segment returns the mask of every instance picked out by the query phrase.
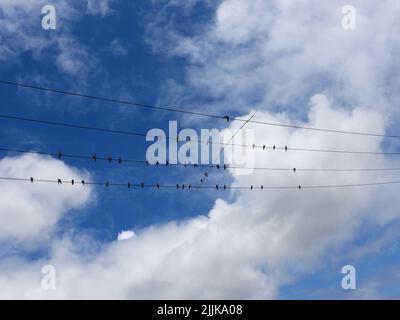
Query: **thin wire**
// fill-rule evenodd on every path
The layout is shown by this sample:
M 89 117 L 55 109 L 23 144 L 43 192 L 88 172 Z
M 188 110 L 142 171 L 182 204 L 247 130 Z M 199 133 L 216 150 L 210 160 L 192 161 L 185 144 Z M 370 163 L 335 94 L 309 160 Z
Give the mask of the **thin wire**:
M 213 163 L 220 158 L 226 147 L 235 137 L 246 125 L 254 116 L 255 115 L 251 115 L 251 116 L 248 120 L 248 121 L 243 124 L 242 125 L 230 138 L 223 146 L 220 151 L 218 155 L 213 162 Z M 204 182 L 208 177 L 208 176 L 211 172 L 211 168 L 212 169 L 211 167 L 204 175 L 202 179 L 200 180 L 200 184 L 203 184 Z
M 263 150 L 267 149 L 274 150 L 296 151 L 311 152 L 334 153 L 348 154 L 369 155 L 400 155 L 400 152 L 383 152 L 361 151 L 339 150 L 319 149 L 292 147 L 284 146 L 286 147 L 279 147 L 263 145 L 251 144 L 253 145 L 232 143 L 216 142 L 202 141 L 197 139 L 180 141 L 174 137 L 167 136 L 167 139 L 180 142 L 190 142 L 188 141 L 196 142 L 202 144 L 212 144 L 230 146 Z M 18 121 L 31 122 L 33 123 L 66 127 L 77 129 L 82 129 L 95 131 L 100 132 L 114 133 L 135 136 L 145 137 L 148 135 L 146 133 L 142 133 L 129 131 L 108 129 L 104 128 L 79 125 L 62 122 L 57 122 L 16 116 L 3 114 L 0 114 L 0 119 L 6 119 Z
M 223 119 L 228 121 L 238 121 L 245 122 L 248 120 L 238 117 L 231 117 L 227 115 L 224 116 L 220 115 L 205 113 L 192 111 L 179 108 L 172 108 L 140 103 L 137 102 L 120 100 L 112 98 L 102 97 L 92 95 L 45 87 L 26 84 L 18 82 L 4 80 L 0 80 L 0 84 L 10 85 L 25 88 L 73 96 L 82 98 L 86 98 L 101 101 L 114 103 L 155 110 L 172 112 L 192 115 L 219 119 Z M 292 125 L 269 122 L 264 121 L 252 120 L 251 123 L 271 126 L 305 130 L 324 132 L 329 133 L 342 134 L 366 136 L 386 138 L 394 138 L 399 139 L 400 135 L 389 135 L 376 133 L 351 131 L 331 129 L 312 127 Z
M 0 181 L 12 181 L 21 182 L 42 183 L 66 184 L 77 185 L 90 185 L 110 187 L 117 186 L 122 187 L 126 187 L 134 189 L 143 189 L 148 188 L 155 189 L 172 188 L 179 190 L 211 189 L 220 190 L 246 190 L 250 191 L 257 190 L 271 190 L 294 189 L 302 190 L 305 189 L 320 189 L 343 188 L 350 188 L 372 186 L 376 186 L 400 184 L 400 180 L 352 184 L 317 185 L 279 186 L 228 186 L 224 185 L 208 186 L 201 186 L 194 188 L 189 184 L 164 185 L 158 184 L 146 184 L 142 183 L 138 184 L 131 184 L 130 182 L 124 183 L 113 183 L 108 181 L 102 182 L 87 182 L 83 180 L 66 180 L 58 179 L 54 180 L 50 179 L 22 178 L 8 177 L 0 177 Z
M 96 161 L 102 161 L 123 164 L 127 163 L 130 164 L 139 164 L 153 166 L 163 166 L 167 167 L 169 166 L 188 167 L 213 168 L 226 170 L 227 169 L 252 170 L 275 171 L 304 172 L 352 172 L 375 171 L 400 171 L 400 167 L 386 168 L 329 168 L 331 169 L 323 168 L 295 168 L 297 167 L 289 168 L 265 167 L 258 167 L 238 166 L 227 164 L 223 165 L 211 164 L 193 164 L 171 163 L 158 163 L 154 164 L 144 160 L 132 159 L 124 158 L 119 156 L 115 157 L 101 157 L 96 154 L 92 155 L 78 155 L 65 153 L 61 151 L 52 153 L 53 152 L 34 151 L 17 149 L 7 148 L 0 148 L 0 151 L 6 152 L 52 156 L 60 158 L 71 158 L 89 160 L 93 161 L 95 156 Z

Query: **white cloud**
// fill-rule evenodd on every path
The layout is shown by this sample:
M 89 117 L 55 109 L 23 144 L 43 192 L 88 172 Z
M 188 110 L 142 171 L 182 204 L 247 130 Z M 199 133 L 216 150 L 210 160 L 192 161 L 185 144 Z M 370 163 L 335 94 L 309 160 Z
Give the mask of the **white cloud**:
M 130 230 L 126 230 L 122 231 L 118 234 L 117 239 L 118 241 L 127 240 L 135 237 L 136 235 L 134 231 Z
M 0 296 L 4 298 L 193 298 L 276 298 L 281 286 L 321 268 L 321 261 L 332 260 L 347 253 L 341 250 L 356 239 L 360 228 L 367 226 L 373 229 L 399 219 L 397 187 L 381 186 L 354 189 L 238 191 L 232 204 L 219 199 L 208 214 L 182 222 L 151 226 L 140 231 L 128 241 L 115 241 L 97 250 L 77 250 L 85 241 L 76 242 L 68 237 L 54 241 L 49 258 L 35 261 L 7 258 L 0 261 Z M 388 103 L 397 99 L 397 91 L 388 91 L 388 80 L 399 65 L 395 60 L 399 49 L 399 40 L 395 32 L 398 28 L 398 2 L 389 0 L 371 3 L 356 1 L 355 6 L 359 9 L 358 30 L 352 34 L 341 30 L 341 3 L 334 0 L 323 6 L 315 6 L 315 1 L 245 1 L 225 0 L 220 5 L 214 20 L 193 38 L 182 37 L 173 30 L 163 30 L 171 52 L 188 58 L 188 91 L 193 90 L 220 98 L 221 103 L 214 105 L 219 111 L 233 104 L 243 113 L 244 107 L 259 120 L 347 130 L 385 132 L 391 114 L 382 111 L 396 112 Z M 331 134 L 248 124 L 256 133 L 256 143 L 316 148 L 381 151 L 381 138 Z M 398 160 L 381 155 L 375 156 L 298 152 L 265 151 L 257 156 L 255 166 L 319 168 L 399 167 Z M 299 185 L 357 183 L 393 180 L 393 172 L 307 173 L 257 172 L 249 176 L 237 176 L 233 171 L 234 185 Z M 57 290 L 50 292 L 40 288 L 40 269 L 45 264 L 55 265 L 59 276 Z M 288 109 L 304 115 L 306 120 L 292 121 L 293 113 L 271 113 L 271 104 L 283 105 Z M 362 255 L 371 250 L 376 251 L 376 244 L 362 249 Z M 236 129 L 240 124 L 232 123 Z
M 86 4 L 79 1 L 74 1 L 58 0 L 53 3 L 56 9 L 57 29 L 49 31 L 43 30 L 41 24 L 42 15 L 41 10 L 43 6 L 48 4 L 48 1 L 5 0 L 0 2 L 0 13 L 2 17 L 0 23 L 2 46 L 0 48 L 0 60 L 9 61 L 18 61 L 20 54 L 30 51 L 36 59 L 46 59 L 55 63 L 62 73 L 74 76 L 85 76 L 90 70 L 94 70 L 94 62 L 96 59 L 94 53 L 77 39 L 74 34 L 74 28 L 76 23 L 85 16 L 85 8 L 89 14 L 103 16 L 109 13 L 111 1 L 87 1 Z M 51 50 L 52 55 L 43 54 L 45 50 Z
M 210 298 L 276 298 L 280 287 L 302 274 L 318 270 L 320 263 L 328 251 L 340 255 L 340 249 L 355 238 L 359 228 L 367 222 L 371 224 L 376 223 L 375 213 L 368 210 L 381 201 L 389 203 L 393 209 L 399 206 L 396 188 L 380 186 L 355 189 L 255 191 L 239 192 L 233 204 L 218 199 L 209 214 L 178 223 L 173 222 L 140 230 L 128 241 L 116 241 L 91 254 L 77 250 L 85 242 L 65 239 L 55 241 L 49 259 L 34 262 L 20 261 L 16 267 L 14 260 L 3 260 L 0 264 L 0 284 L 2 297 L 69 298 Z M 292 152 L 266 151 L 256 157 L 256 166 L 264 166 L 325 168 L 382 167 L 397 164 L 383 156 L 367 157 Z M 275 143 L 310 147 L 333 146 L 339 149 L 347 149 L 362 146 L 365 150 L 380 151 L 381 138 L 351 137 L 333 134 L 281 129 L 254 125 L 257 131 L 255 143 L 263 143 L 266 139 Z M 341 109 L 323 95 L 318 95 L 312 98 L 308 122 L 298 124 L 310 126 L 318 125 L 326 127 L 333 123 L 338 127 L 365 131 L 373 125 L 379 133 L 384 129 L 384 118 L 375 111 L 363 108 L 355 109 L 351 112 Z M 352 183 L 391 180 L 391 173 L 318 173 L 273 173 L 257 172 L 250 176 L 236 176 L 233 185 L 280 185 Z M 51 264 L 56 267 L 59 278 L 56 291 L 51 292 L 42 290 L 37 279 L 43 264 Z M 254 110 L 257 119 L 276 122 L 286 121 L 286 114 L 273 114 Z M 400 216 L 396 215 L 381 217 L 380 225 L 384 225 Z M 23 281 L 17 277 L 21 273 Z M 232 127 L 240 125 L 233 122 Z
M 41 244 L 52 237 L 59 220 L 72 209 L 81 208 L 91 200 L 91 187 L 77 188 L 63 186 L 55 189 L 54 184 L 30 184 L 18 182 L 9 182 L 1 181 L 0 186 L 0 242 L 7 242 L 17 246 L 30 246 Z M 27 155 L 20 157 L 8 157 L 0 160 L 0 177 L 27 178 L 34 177 L 44 179 L 53 179 L 57 178 L 69 180 L 79 178 L 88 180 L 88 173 L 66 166 L 63 162 L 33 155 Z

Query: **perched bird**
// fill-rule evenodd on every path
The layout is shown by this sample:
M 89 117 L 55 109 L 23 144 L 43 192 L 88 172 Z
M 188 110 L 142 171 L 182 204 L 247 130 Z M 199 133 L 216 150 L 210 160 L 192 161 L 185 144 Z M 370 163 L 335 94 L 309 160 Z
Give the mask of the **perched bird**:
M 106 187 L 109 187 L 109 181 L 106 181 L 106 185 L 105 183 Z
M 230 121 L 230 117 L 227 115 L 226 114 L 223 118 L 227 120 L 228 123 Z
M 59 185 L 62 184 L 62 180 L 60 179 L 58 179 L 58 183 Z
M 128 188 L 131 188 L 131 184 L 132 183 L 128 182 Z
M 60 151 L 58 154 L 58 158 L 61 159 L 62 155 L 62 153 Z
M 160 189 L 160 186 L 157 182 L 156 188 L 157 186 L 157 189 Z
M 97 157 L 98 156 L 94 155 L 92 156 L 92 160 L 96 162 L 97 161 Z
M 288 151 L 288 147 L 286 145 L 285 147 L 285 151 Z
M 274 146 L 273 144 L 273 150 L 277 149 L 276 148 L 275 144 Z
M 251 185 L 250 190 L 253 190 L 253 186 L 252 187 Z
M 144 188 L 144 184 L 145 183 L 141 182 L 141 186 L 142 190 Z
M 261 186 L 261 190 L 265 189 L 264 188 L 262 184 Z
M 293 171 L 296 172 L 296 168 L 293 168 Z
M 74 185 L 75 183 L 74 179 L 71 180 L 71 185 Z
M 301 185 L 298 186 L 299 190 L 303 189 L 302 188 Z
M 108 157 L 108 162 L 111 163 L 112 161 L 112 157 Z
M 83 179 L 81 182 L 82 186 L 86 185 L 85 184 L 85 181 Z
M 30 180 L 31 183 L 35 182 L 34 181 L 33 177 L 31 177 Z
M 118 159 L 118 163 L 121 164 L 122 162 L 122 158 L 120 156 Z
M 263 150 L 265 150 L 266 146 L 264 144 L 263 146 Z
M 216 187 L 217 191 L 219 188 L 219 186 L 217 184 Z

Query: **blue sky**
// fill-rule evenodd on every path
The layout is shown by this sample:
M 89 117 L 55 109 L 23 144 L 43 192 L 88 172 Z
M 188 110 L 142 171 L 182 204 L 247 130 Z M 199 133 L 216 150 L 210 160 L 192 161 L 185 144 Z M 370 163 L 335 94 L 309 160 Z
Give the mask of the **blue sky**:
M 398 202 L 394 185 L 377 189 L 323 192 L 304 195 L 272 192 L 265 197 L 238 192 L 218 193 L 204 190 L 193 192 L 92 188 L 84 192 L 41 189 L 39 193 L 23 185 L 16 187 L 10 200 L 2 181 L 4 197 L 1 201 L 4 222 L 15 216 L 15 225 L 25 224 L 26 231 L 2 230 L 0 260 L 1 297 L 77 298 L 98 297 L 125 298 L 279 298 L 283 299 L 358 298 L 398 298 Z M 43 1 L 27 5 L 20 1 L 0 4 L 0 79 L 155 105 L 247 117 L 252 114 L 259 120 L 368 132 L 399 134 L 397 126 L 399 95 L 397 91 L 400 43 L 395 34 L 399 7 L 395 1 L 381 1 L 378 5 L 354 1 L 358 22 L 356 30 L 344 31 L 341 26 L 343 4 L 337 0 L 322 9 L 309 1 L 296 4 L 285 1 L 125 1 L 111 0 L 53 1 L 57 12 L 57 29 L 45 31 L 41 27 Z M 11 115 L 143 133 L 154 128 L 168 129 L 168 121 L 177 120 L 180 128 L 237 128 L 240 124 L 143 109 L 86 99 L 0 85 L 1 113 Z M 148 143 L 139 137 L 33 124 L 0 119 L 0 148 L 13 148 L 39 151 L 145 159 Z M 70 159 L 29 158 L 2 152 L 1 173 L 30 177 L 34 172 L 53 172 L 53 166 L 66 174 L 82 174 L 96 181 L 167 183 L 194 183 L 199 181 L 203 169 L 151 167 Z M 258 142 L 344 149 L 354 148 L 376 151 L 398 151 L 398 141 L 368 137 L 356 137 L 252 126 Z M 210 184 L 230 185 L 308 183 L 396 180 L 396 173 L 353 175 L 301 175 L 293 180 L 283 172 L 241 176 L 227 171 L 211 174 Z M 275 155 L 256 155 L 256 162 L 262 166 L 297 165 L 308 167 L 396 167 L 398 160 L 392 157 L 361 157 L 294 154 L 286 158 Z M 62 279 L 55 293 L 42 291 L 36 283 L 43 264 L 54 264 Z M 357 269 L 357 291 L 346 291 L 341 288 L 341 266 L 352 263 Z M 24 221 L 23 205 L 38 207 L 35 217 L 49 221 L 41 225 Z M 130 240 L 115 241 L 122 230 L 133 230 L 137 235 Z M 112 284 L 105 280 L 126 271 L 126 280 Z M 26 281 L 11 280 L 20 273 Z M 15 258 L 22 261 L 13 271 Z

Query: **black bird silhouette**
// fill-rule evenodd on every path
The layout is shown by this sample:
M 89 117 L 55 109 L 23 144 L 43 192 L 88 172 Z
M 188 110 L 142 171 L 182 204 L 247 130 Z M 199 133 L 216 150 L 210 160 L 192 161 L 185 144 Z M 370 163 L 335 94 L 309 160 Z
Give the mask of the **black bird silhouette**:
M 132 183 L 128 182 L 128 188 L 131 188 L 131 184 Z
M 261 186 L 261 190 L 265 189 L 264 188 L 262 184 Z
M 58 154 L 58 158 L 61 159 L 62 155 L 62 153 L 60 151 Z
M 293 171 L 296 172 L 296 168 L 293 168 Z
M 223 118 L 227 120 L 228 123 L 230 121 L 230 117 L 227 115 L 226 114 Z
M 34 181 L 33 177 L 31 177 L 30 180 L 31 183 L 35 182 Z
M 253 190 L 253 186 L 252 185 L 250 189 Z
M 141 188 L 144 188 L 144 184 L 145 183 L 141 182 Z
M 81 182 L 82 186 L 86 185 L 85 184 L 85 181 L 83 179 Z
M 108 160 L 109 163 L 113 162 L 112 161 L 112 157 L 109 157 Z
M 276 148 L 275 144 L 274 146 L 273 144 L 273 150 L 277 149 Z
M 301 185 L 298 186 L 299 190 L 303 189 L 302 188 Z
M 72 179 L 71 182 L 72 185 L 76 184 L 75 183 L 74 179 Z
M 285 147 L 285 151 L 288 151 L 288 147 L 286 145 Z
M 263 146 L 263 150 L 265 150 L 266 146 L 264 144 Z
M 96 162 L 97 161 L 97 157 L 98 156 L 94 155 L 92 156 L 92 160 Z
M 219 188 L 219 186 L 217 184 L 216 187 L 217 191 Z
M 58 183 L 59 185 L 63 183 L 62 182 L 61 179 L 58 179 Z
M 157 190 L 158 188 L 159 190 L 160 186 L 157 182 Z
M 118 163 L 121 164 L 122 162 L 122 158 L 120 156 L 118 159 Z
M 106 187 L 109 187 L 109 181 L 106 181 Z

